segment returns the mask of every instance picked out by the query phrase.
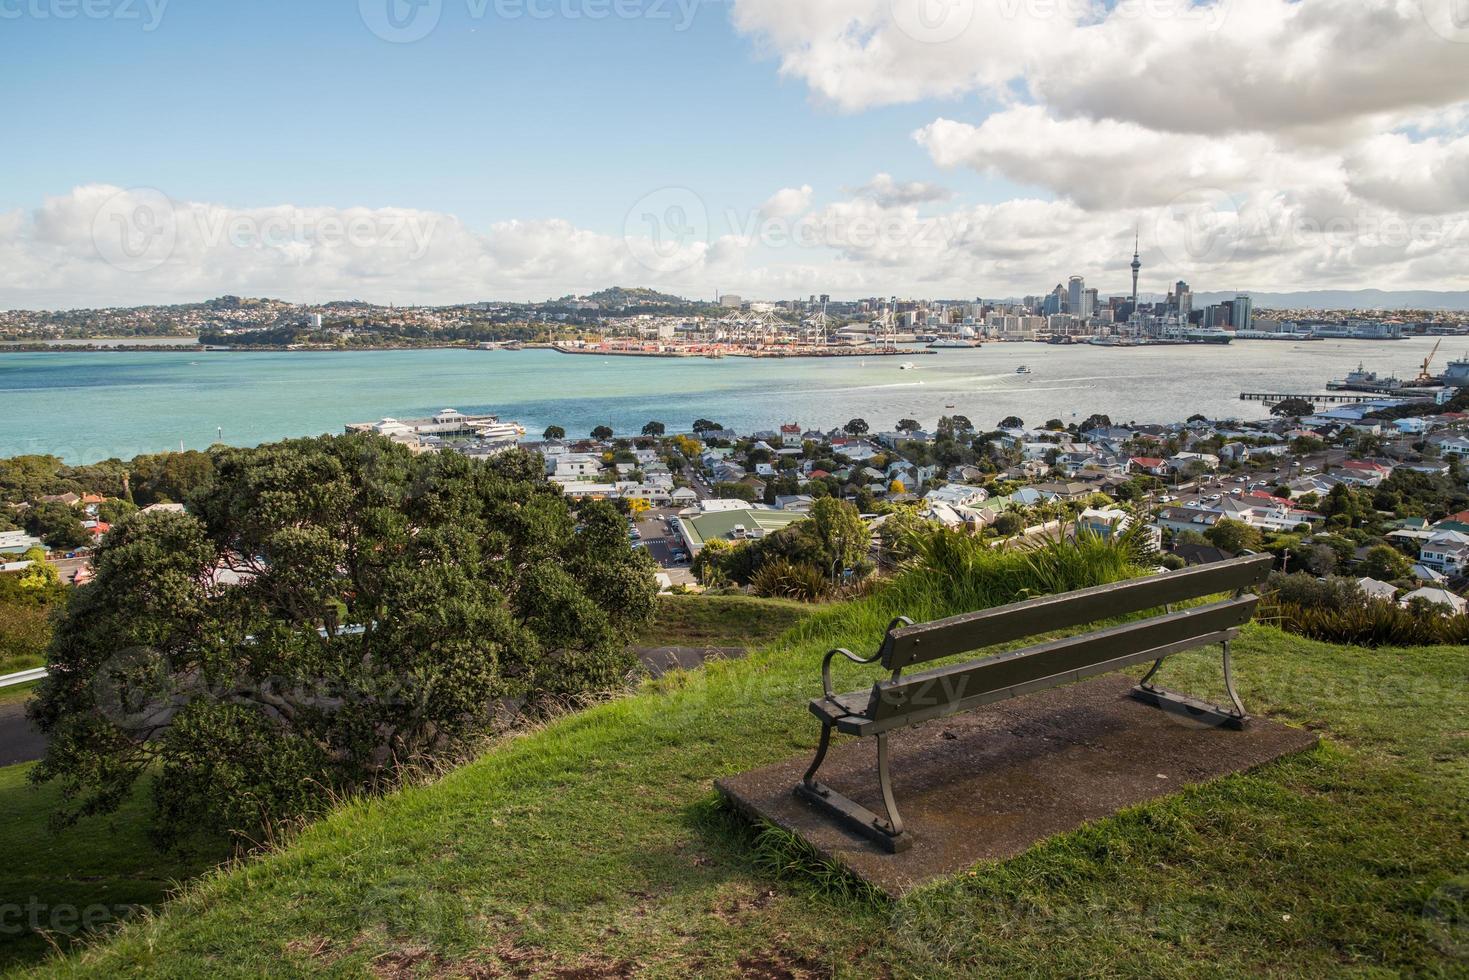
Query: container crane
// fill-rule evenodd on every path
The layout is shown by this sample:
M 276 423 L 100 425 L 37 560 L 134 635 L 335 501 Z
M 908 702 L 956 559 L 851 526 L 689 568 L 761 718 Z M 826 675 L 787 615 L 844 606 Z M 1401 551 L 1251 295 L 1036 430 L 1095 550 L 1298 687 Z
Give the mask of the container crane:
M 1440 339 L 1423 363 L 1417 381 L 1420 383 L 1431 383 L 1436 380 L 1429 370 L 1432 362 L 1437 355 L 1442 345 L 1442 339 Z

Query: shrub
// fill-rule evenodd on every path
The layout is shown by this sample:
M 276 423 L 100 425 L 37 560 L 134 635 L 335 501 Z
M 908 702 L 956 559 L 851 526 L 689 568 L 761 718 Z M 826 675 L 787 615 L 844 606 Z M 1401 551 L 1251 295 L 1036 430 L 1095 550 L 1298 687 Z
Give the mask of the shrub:
M 1303 574 L 1276 574 L 1271 575 L 1262 592 L 1266 601 L 1261 618 L 1275 620 L 1283 630 L 1326 642 L 1364 646 L 1415 646 L 1464 643 L 1469 640 L 1469 615 L 1445 616 L 1438 607 L 1407 609 L 1390 600 L 1367 598 L 1353 580 L 1338 577 L 1319 579 Z
M 1271 574 L 1263 591 L 1279 604 L 1338 612 L 1361 605 L 1366 598 L 1354 580 L 1339 577 L 1319 578 L 1300 573 L 1284 574 L 1278 572 Z
M 958 608 L 980 610 L 1039 595 L 1055 594 L 1145 575 L 1153 562 L 1139 525 L 1111 539 L 1085 533 L 1073 541 L 1047 542 L 1021 548 L 998 548 L 983 539 L 960 530 L 939 529 L 916 539 L 909 570 L 917 578 L 944 581 Z
M 1326 642 L 1374 647 L 1379 646 L 1420 646 L 1442 644 L 1460 645 L 1469 640 L 1469 615 L 1445 616 L 1432 611 L 1425 613 L 1404 608 L 1389 600 L 1371 599 L 1340 609 L 1280 604 L 1275 612 L 1282 628 L 1297 634 Z
M 756 595 L 767 598 L 788 598 L 808 602 L 815 602 L 825 596 L 829 585 L 819 568 L 806 563 L 794 563 L 781 559 L 764 564 L 750 582 L 752 590 Z

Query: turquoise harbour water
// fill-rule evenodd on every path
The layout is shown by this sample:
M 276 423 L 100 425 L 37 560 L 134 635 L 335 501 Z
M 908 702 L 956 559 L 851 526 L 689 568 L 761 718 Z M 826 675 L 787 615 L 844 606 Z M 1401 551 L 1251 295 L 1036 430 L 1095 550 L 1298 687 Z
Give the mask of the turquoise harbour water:
M 75 464 L 180 448 L 202 449 L 219 440 L 236 446 L 342 430 L 346 423 L 428 415 L 443 408 L 492 413 L 523 423 L 534 436 L 555 423 L 576 436 L 605 423 L 621 434 L 634 434 L 655 418 L 677 432 L 703 416 L 746 432 L 787 422 L 826 428 L 863 416 L 878 431 L 908 416 L 930 426 L 943 414 L 965 414 L 982 427 L 1014 414 L 1031 424 L 1104 412 L 1117 421 L 1169 422 L 1200 413 L 1213 417 L 1261 418 L 1264 405 L 1239 401 L 1241 391 L 1314 392 L 1362 362 L 1381 373 L 1411 378 L 1434 345 L 1430 337 L 1396 342 L 1238 342 L 1228 347 L 1165 347 L 1122 349 L 1023 343 L 895 357 L 804 359 L 666 359 L 565 355 L 550 351 L 423 350 L 370 352 L 86 352 L 0 353 L 0 456 L 48 452 Z M 1435 368 L 1461 351 L 1446 348 Z

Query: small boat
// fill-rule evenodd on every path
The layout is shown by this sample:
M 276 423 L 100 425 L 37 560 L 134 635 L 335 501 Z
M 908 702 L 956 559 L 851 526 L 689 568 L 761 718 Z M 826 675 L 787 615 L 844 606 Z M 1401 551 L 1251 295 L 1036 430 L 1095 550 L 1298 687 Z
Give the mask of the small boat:
M 900 365 L 900 370 L 912 370 L 916 368 L 916 365 L 912 362 L 905 362 Z
M 1027 366 L 1023 365 L 1017 368 L 1016 373 L 1018 375 L 1028 375 L 1032 373 L 1031 369 Z

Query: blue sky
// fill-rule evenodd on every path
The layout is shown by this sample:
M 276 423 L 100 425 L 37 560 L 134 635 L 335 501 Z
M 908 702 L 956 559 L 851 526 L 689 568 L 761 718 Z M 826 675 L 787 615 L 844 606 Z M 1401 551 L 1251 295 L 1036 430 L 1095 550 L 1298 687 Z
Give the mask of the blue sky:
M 4 23 L 2 76 L 7 91 L 25 93 L 6 110 L 10 132 L 28 134 L 9 149 L 0 208 L 31 207 L 44 196 L 92 182 L 158 188 L 173 197 L 251 208 L 273 204 L 416 207 L 453 213 L 474 226 L 500 219 L 561 217 L 593 230 L 618 231 L 629 204 L 654 188 L 678 183 L 698 190 L 716 214 L 757 204 L 783 186 L 814 184 L 819 198 L 865 183 L 878 171 L 960 187 L 975 201 L 1009 195 L 1004 183 L 940 170 L 908 135 L 954 104 L 920 103 L 845 113 L 816 100 L 799 80 L 780 78 L 775 61 L 731 27 L 725 3 L 702 3 L 687 30 L 676 29 L 684 15 L 671 3 L 666 18 L 497 18 L 493 4 L 477 17 L 466 0 L 446 0 L 438 28 L 414 44 L 387 43 L 368 30 L 354 2 L 167 3 L 156 30 L 146 31 L 147 9 L 137 0 L 139 20 L 24 18 Z

